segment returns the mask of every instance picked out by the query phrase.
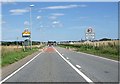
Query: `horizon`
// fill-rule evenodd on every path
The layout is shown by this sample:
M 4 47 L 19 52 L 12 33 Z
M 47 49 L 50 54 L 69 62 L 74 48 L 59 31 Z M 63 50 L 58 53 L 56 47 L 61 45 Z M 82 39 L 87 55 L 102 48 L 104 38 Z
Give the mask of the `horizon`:
M 84 39 L 80 40 L 68 40 L 56 41 L 57 42 L 69 42 L 67 41 L 73 42 L 86 41 L 88 40 L 82 40 Z M 25 40 L 10 40 L 12 41 L 8 40 L 4 40 L 0 42 L 18 42 L 16 41 L 21 42 Z M 36 40 L 32 40 L 32 42 L 42 42 L 55 41 L 55 40 L 42 41 Z M 114 39 L 106 38 L 109 39 L 111 40 L 110 41 L 119 40 L 118 38 Z M 100 41 L 101 39 L 105 39 L 104 38 L 93 40 L 96 41 Z M 109 41 L 109 40 L 107 40 L 105 41 Z

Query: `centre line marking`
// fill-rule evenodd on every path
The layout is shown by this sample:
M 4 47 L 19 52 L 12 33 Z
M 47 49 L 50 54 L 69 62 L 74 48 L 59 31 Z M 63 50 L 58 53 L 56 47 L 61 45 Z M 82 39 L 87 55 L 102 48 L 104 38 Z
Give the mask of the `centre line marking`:
M 55 50 L 65 62 L 67 62 L 77 73 L 81 76 L 88 82 L 94 82 L 84 74 L 77 68 L 71 63 L 62 56 L 62 55 L 57 51 L 58 50 L 53 47 Z
M 27 65 L 37 57 L 41 54 L 43 53 L 43 51 L 41 52 L 34 57 L 22 66 L 12 73 L 5 78 L 1 81 L 0 80 L 0 84 L 1 84 L 7 80 L 18 72 Z

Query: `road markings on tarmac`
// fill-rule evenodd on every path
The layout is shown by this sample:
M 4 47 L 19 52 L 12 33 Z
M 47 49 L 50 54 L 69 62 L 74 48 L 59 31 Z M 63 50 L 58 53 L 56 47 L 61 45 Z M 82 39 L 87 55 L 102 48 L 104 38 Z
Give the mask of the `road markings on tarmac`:
M 81 69 L 81 66 L 80 65 L 76 65 L 77 68 L 80 69 Z
M 100 58 L 106 60 L 108 60 L 114 62 L 120 62 L 118 61 L 114 60 L 103 57 L 97 56 L 98 55 L 89 54 L 81 52 L 75 52 L 77 51 L 70 50 L 70 51 L 82 54 L 88 55 L 94 57 Z
M 66 60 L 64 56 L 61 55 L 63 54 L 61 54 L 53 47 L 55 50 L 65 62 L 67 62 L 77 73 L 81 76 L 88 82 L 94 82 L 84 74 L 77 68 L 71 63 L 67 60 Z
M 70 58 L 66 57 L 67 60 L 70 60 L 68 59 Z
M 34 57 L 22 66 L 15 71 L 11 74 L 2 80 L 1 79 L 0 83 L 1 84 L 7 80 L 18 72 L 27 65 L 36 58 L 41 54 L 43 53 L 43 51 L 41 52 Z
M 100 58 L 106 60 L 112 61 L 115 62 L 120 62 L 118 61 L 117 61 L 110 59 L 98 56 L 94 55 L 81 52 L 76 52 L 78 53 L 82 54 L 80 53 L 87 55 L 94 57 Z

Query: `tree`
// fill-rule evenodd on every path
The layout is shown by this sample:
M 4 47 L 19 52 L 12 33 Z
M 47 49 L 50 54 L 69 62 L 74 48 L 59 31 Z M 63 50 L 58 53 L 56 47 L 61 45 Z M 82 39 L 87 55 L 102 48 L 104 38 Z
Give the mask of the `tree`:
M 110 41 L 112 39 L 107 38 L 103 38 L 98 41 Z

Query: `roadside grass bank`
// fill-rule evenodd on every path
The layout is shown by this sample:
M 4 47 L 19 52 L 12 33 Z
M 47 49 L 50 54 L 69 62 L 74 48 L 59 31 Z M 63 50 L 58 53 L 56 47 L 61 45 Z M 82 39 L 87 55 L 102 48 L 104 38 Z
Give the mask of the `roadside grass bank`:
M 118 62 L 119 58 L 118 60 L 119 54 L 119 46 L 117 45 L 107 44 L 109 45 L 101 45 L 97 46 L 88 44 L 76 44 L 78 45 L 74 44 L 61 44 L 58 46 L 65 48 L 73 50 L 78 52 L 82 52 L 90 54 L 92 54 L 107 58 L 115 60 L 117 60 Z
M 42 46 L 38 47 L 33 47 L 32 50 L 29 48 L 24 51 L 23 48 L 16 48 L 10 47 L 12 48 L 1 47 L 1 67 L 3 67 L 18 61 L 23 58 L 24 58 L 29 55 L 30 55 L 35 52 L 44 47 L 45 46 Z

